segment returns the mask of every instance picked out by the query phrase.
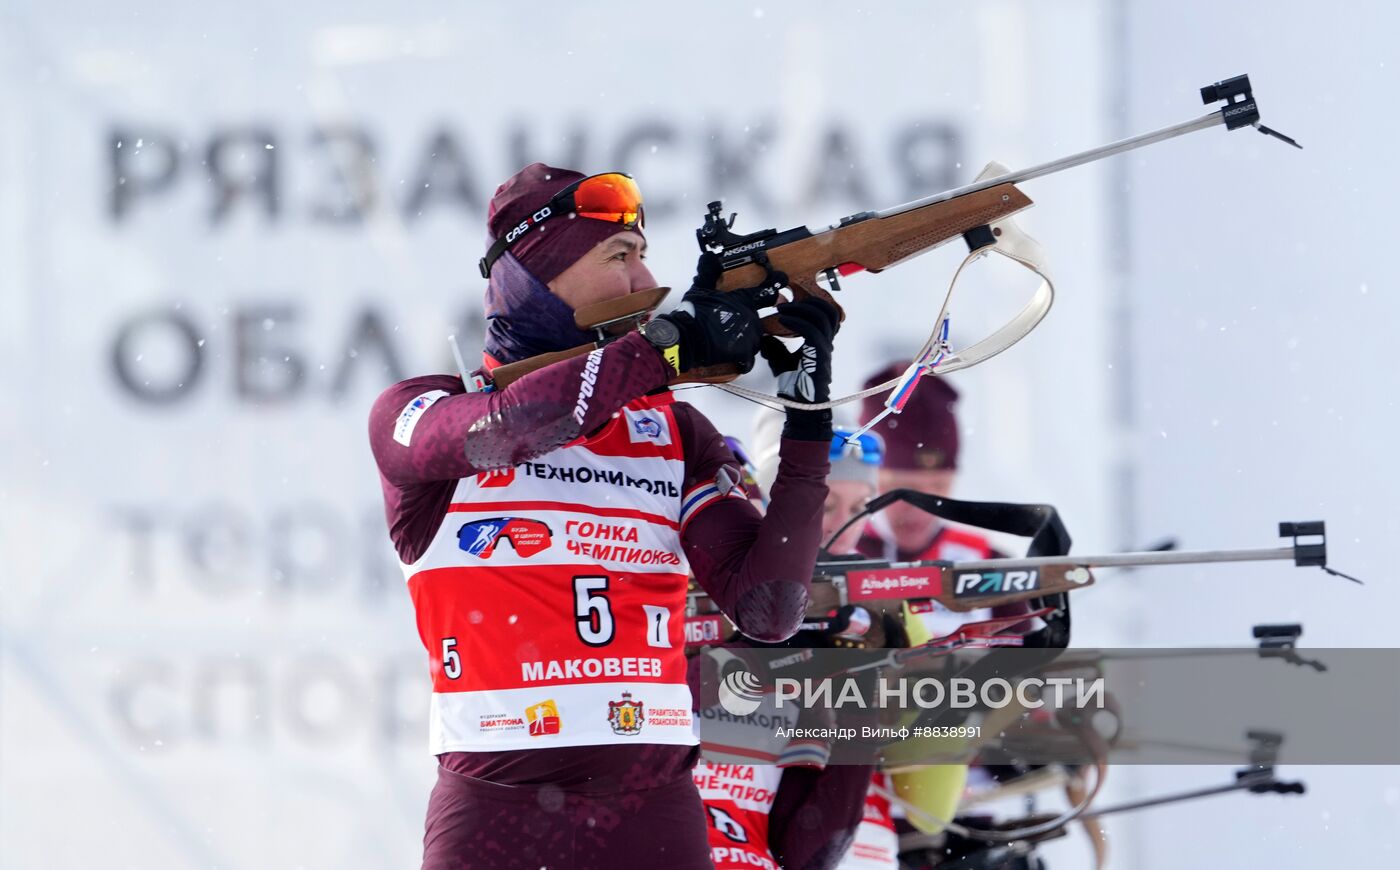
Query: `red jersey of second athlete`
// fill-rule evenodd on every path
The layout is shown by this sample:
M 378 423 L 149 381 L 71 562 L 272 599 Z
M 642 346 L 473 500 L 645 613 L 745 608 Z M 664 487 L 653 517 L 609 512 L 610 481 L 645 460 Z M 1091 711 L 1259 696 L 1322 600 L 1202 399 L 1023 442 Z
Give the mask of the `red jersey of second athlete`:
M 769 845 L 769 818 L 783 770 L 773 765 L 716 764 L 700 761 L 691 773 L 704 803 L 711 855 L 716 870 L 779 870 Z
M 893 543 L 877 534 L 873 526 L 869 527 L 858 543 L 858 552 L 869 557 L 903 561 L 925 560 L 965 561 L 991 558 L 997 553 L 985 537 L 972 529 L 941 524 L 933 538 L 923 550 L 912 554 L 899 552 Z
M 683 499 L 684 455 L 668 397 L 636 399 L 594 435 L 499 472 L 487 472 L 459 480 L 446 516 L 423 556 L 404 568 L 417 613 L 420 636 L 430 655 L 433 680 L 430 739 L 432 752 L 487 751 L 628 743 L 693 744 L 690 694 L 685 678 L 683 623 L 688 566 L 679 538 L 693 500 Z

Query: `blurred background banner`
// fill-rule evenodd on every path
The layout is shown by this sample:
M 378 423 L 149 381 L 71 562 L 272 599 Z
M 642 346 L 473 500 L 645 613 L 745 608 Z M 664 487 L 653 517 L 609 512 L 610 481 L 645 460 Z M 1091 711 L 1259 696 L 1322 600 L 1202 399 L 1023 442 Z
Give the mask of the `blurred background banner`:
M 425 750 L 428 672 L 387 534 L 364 425 L 373 397 L 402 377 L 453 369 L 446 336 L 457 334 L 470 362 L 480 351 L 484 207 L 499 182 L 529 162 L 635 174 L 646 197 L 651 268 L 664 284 L 688 287 L 705 203 L 722 197 L 739 230 L 815 225 L 969 182 L 989 159 L 1020 167 L 1202 114 L 1197 87 L 1248 71 L 1267 122 L 1305 142 L 1301 154 L 1249 132 L 1211 132 L 1025 185 L 1037 206 L 1017 220 L 1046 246 L 1060 295 L 1045 325 L 1001 358 L 956 376 L 965 447 L 958 496 L 1057 504 L 1082 551 L 1137 545 L 1170 534 L 1193 546 L 1269 546 L 1278 519 L 1329 519 L 1335 562 L 1376 582 L 1361 592 L 1285 569 L 1140 574 L 1083 595 L 1076 639 L 1095 644 L 1245 642 L 1251 623 L 1304 618 L 1316 644 L 1390 644 L 1397 596 L 1381 573 L 1396 531 L 1395 378 L 1386 349 L 1399 311 L 1388 269 L 1394 115 L 1371 117 L 1398 85 L 1384 26 L 1279 13 L 1269 5 L 987 2 L 955 4 L 720 3 L 698 10 L 625 4 L 245 3 L 223 7 L 167 2 L 92 4 L 0 0 L 0 395 L 8 408 L 0 470 L 0 856 L 3 867 L 415 867 L 434 762 Z M 1383 770 L 1328 772 L 1334 789 L 1270 812 L 1256 804 L 1210 835 L 1211 856 L 1394 855 L 1400 778 Z M 848 279 L 834 390 L 841 394 L 924 340 L 961 252 L 952 245 L 889 273 Z M 1211 808 L 1187 807 L 1114 823 L 1116 849 L 1142 867 L 1213 862 L 1178 836 Z M 982 262 L 954 310 L 953 335 L 981 336 L 1030 291 L 1016 270 Z M 747 436 L 753 406 L 706 389 L 687 393 L 725 432 Z M 1118 797 L 1158 784 L 1138 770 L 1112 783 Z M 1283 823 L 1315 845 L 1259 839 Z M 1372 3 L 1370 17 L 1393 26 L 1395 11 Z M 1056 843 L 1070 867 L 1088 850 Z

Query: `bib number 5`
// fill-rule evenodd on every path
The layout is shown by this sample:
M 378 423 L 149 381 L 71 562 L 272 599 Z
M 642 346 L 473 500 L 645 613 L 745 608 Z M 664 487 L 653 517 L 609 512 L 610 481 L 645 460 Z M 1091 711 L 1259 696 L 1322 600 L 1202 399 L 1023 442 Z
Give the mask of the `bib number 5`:
M 461 658 L 456 649 L 457 639 L 453 637 L 442 638 L 442 657 L 443 673 L 449 679 L 458 679 L 462 673 Z
M 578 576 L 573 579 L 576 625 L 577 635 L 583 643 L 591 647 L 604 646 L 612 641 L 615 633 L 615 623 L 607 593 L 610 583 L 606 576 Z

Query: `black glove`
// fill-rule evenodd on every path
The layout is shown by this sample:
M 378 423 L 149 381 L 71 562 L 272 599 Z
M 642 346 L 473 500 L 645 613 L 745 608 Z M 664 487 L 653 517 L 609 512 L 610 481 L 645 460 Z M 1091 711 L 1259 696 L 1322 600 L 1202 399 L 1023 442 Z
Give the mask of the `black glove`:
M 787 283 L 785 274 L 769 272 L 765 286 L 722 292 L 715 288 L 723 271 L 717 254 L 706 252 L 700 256 L 694 281 L 678 308 L 657 318 L 671 321 L 680 331 L 680 371 L 728 363 L 737 366 L 741 374 L 751 370 L 763 334 L 757 309 L 775 304 L 778 299 L 778 289 Z
M 778 396 L 792 400 L 807 403 L 822 403 L 830 400 L 833 342 L 840 325 L 840 315 L 833 305 L 820 298 L 809 296 L 799 301 L 784 303 L 777 305 L 779 322 L 791 332 L 804 340 L 797 350 L 790 350 L 776 337 L 764 336 L 761 343 L 761 352 L 778 378 Z M 832 415 L 830 409 L 814 410 L 787 409 L 783 437 L 805 440 L 829 441 L 832 436 Z

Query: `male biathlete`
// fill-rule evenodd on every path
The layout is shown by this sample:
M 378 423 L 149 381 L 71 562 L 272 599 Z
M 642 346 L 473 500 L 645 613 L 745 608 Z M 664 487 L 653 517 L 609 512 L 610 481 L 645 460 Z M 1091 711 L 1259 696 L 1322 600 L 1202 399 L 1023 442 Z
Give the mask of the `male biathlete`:
M 705 417 L 664 390 L 669 380 L 691 368 L 724 364 L 750 369 L 763 337 L 757 309 L 778 301 L 770 288 L 718 293 L 719 261 L 705 254 L 681 307 L 585 355 L 546 365 L 500 391 L 470 391 L 456 375 L 412 378 L 385 390 L 373 407 L 368 429 L 383 488 L 389 532 L 404 569 L 431 671 L 430 749 L 439 759 L 438 781 L 428 804 L 424 868 L 708 868 L 705 816 L 689 772 L 697 757 L 683 650 L 684 604 L 688 570 L 747 636 L 771 642 L 791 636 L 802 620 L 819 540 L 831 430 L 829 411 L 791 411 L 786 418 L 778 478 L 764 517 L 743 495 L 737 461 Z M 499 187 L 489 207 L 486 369 L 593 341 L 574 324 L 573 309 L 655 286 L 646 264 L 641 197 L 631 179 L 618 173 L 590 176 L 533 163 Z M 803 400 L 824 401 L 829 395 L 831 344 L 839 319 L 830 305 L 812 299 L 776 305 L 781 321 L 815 352 L 770 355 L 802 369 Z

